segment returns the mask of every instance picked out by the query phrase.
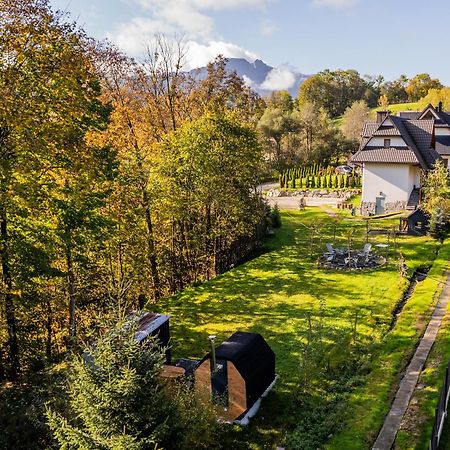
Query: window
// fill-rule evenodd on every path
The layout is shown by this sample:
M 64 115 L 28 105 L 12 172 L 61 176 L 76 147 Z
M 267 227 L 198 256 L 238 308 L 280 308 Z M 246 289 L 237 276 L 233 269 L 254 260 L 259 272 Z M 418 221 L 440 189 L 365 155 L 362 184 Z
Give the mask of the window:
M 384 148 L 390 148 L 391 144 L 391 140 L 389 139 L 384 139 Z

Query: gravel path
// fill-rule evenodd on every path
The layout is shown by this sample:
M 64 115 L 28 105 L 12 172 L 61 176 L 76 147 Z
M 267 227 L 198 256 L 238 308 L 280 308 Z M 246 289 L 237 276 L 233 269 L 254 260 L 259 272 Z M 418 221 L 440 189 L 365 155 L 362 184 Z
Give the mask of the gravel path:
M 301 197 L 267 197 L 269 205 L 273 207 L 276 203 L 280 209 L 291 210 L 298 210 L 299 201 Z M 304 197 L 306 206 L 313 206 L 330 205 L 335 207 L 338 203 L 342 202 L 342 198 L 331 198 L 309 197 Z

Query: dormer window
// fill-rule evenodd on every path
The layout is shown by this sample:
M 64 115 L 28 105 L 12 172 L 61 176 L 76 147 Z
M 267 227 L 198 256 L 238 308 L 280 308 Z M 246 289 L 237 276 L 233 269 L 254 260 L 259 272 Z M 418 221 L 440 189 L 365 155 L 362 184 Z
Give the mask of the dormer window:
M 384 148 L 390 148 L 391 146 L 391 140 L 389 139 L 384 139 Z

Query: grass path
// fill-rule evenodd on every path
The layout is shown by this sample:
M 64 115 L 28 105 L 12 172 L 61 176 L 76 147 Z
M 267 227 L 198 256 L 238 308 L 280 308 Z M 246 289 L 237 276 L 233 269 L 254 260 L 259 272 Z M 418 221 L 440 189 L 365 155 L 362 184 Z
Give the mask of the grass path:
M 177 295 L 159 302 L 156 308 L 171 315 L 173 357 L 201 358 L 208 350 L 208 334 L 215 334 L 219 343 L 238 330 L 259 332 L 264 336 L 275 352 L 277 360 L 278 385 L 264 402 L 260 412 L 246 429 L 230 428 L 228 448 L 239 449 L 271 449 L 284 442 L 286 433 L 298 424 L 301 405 L 295 402 L 293 394 L 299 382 L 299 364 L 301 349 L 308 334 L 307 316 L 311 315 L 315 319 L 322 313 L 327 342 L 336 344 L 336 358 L 345 363 L 345 355 L 339 355 L 339 339 L 352 329 L 355 313 L 358 318 L 355 340 L 381 342 L 390 325 L 393 311 L 405 286 L 396 268 L 396 252 L 392 249 L 392 263 L 376 271 L 347 273 L 326 271 L 317 268 L 315 258 L 324 248 L 326 242 L 332 242 L 335 233 L 338 247 L 346 244 L 345 231 L 350 227 L 355 231 L 354 248 L 362 247 L 364 242 L 364 223 L 360 221 L 342 221 L 336 230 L 332 219 L 318 208 L 307 208 L 307 210 L 283 212 L 283 226 L 265 244 L 262 255 L 200 286 L 187 288 Z M 411 268 L 430 263 L 434 257 L 435 243 L 428 238 L 402 237 L 396 241 Z M 322 228 L 311 249 L 311 230 L 314 226 Z M 380 228 L 392 228 L 394 221 L 384 220 L 376 224 Z M 386 236 L 370 237 L 373 243 L 386 241 Z M 344 439 L 344 444 L 330 447 L 336 449 L 364 448 L 360 447 L 347 447 Z M 361 438 L 363 443 L 367 432 L 362 425 Z

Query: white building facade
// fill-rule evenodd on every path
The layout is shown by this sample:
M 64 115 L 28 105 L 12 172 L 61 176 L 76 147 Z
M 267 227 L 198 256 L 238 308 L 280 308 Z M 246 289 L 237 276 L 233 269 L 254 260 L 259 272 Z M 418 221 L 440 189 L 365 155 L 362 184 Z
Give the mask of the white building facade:
M 361 165 L 363 170 L 362 203 L 360 212 L 364 215 L 376 215 L 408 209 L 416 209 L 420 203 L 423 175 L 432 168 L 437 160 L 443 159 L 450 165 L 450 115 L 442 111 L 442 104 L 435 108 L 430 105 L 422 112 L 405 112 L 393 117 L 387 112 L 378 112 L 377 121 L 366 123 L 362 135 L 360 149 L 352 156 L 351 161 Z

